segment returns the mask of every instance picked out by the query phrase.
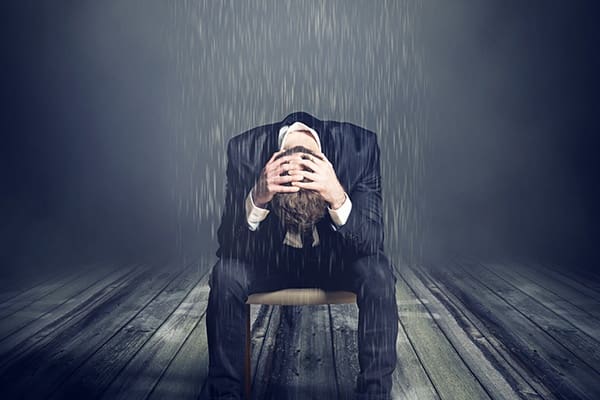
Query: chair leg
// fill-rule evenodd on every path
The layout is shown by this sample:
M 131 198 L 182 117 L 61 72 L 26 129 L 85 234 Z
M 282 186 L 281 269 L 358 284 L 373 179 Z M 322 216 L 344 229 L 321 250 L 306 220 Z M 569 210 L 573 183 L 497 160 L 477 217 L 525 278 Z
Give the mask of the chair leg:
M 245 391 L 246 399 L 250 400 L 251 392 L 251 338 L 250 315 L 250 304 L 246 304 L 246 334 L 245 357 Z

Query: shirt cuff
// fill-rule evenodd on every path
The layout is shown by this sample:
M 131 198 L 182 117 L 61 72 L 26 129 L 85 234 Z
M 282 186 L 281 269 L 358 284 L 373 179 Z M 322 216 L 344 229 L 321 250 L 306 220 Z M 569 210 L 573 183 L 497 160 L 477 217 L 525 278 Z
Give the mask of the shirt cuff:
M 342 226 L 346 223 L 351 211 L 352 207 L 352 203 L 347 193 L 344 194 L 346 198 L 342 206 L 335 210 L 328 207 L 327 208 L 333 222 L 331 225 L 334 230 L 336 230 Z
M 253 189 L 251 189 L 246 198 L 245 205 L 246 217 L 250 230 L 255 231 L 258 227 L 261 221 L 262 221 L 266 218 L 270 211 L 267 209 L 261 208 L 255 205 L 252 196 Z

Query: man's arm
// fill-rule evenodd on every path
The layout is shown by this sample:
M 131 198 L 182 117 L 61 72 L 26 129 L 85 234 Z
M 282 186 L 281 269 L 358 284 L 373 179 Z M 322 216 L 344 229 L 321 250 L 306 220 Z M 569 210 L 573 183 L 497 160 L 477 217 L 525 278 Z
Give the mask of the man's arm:
M 253 196 L 254 187 L 252 188 L 246 197 L 245 203 L 246 217 L 248 224 L 250 230 L 256 230 L 260 224 L 269 214 L 270 210 L 257 206 L 254 201 Z M 347 194 L 344 192 L 345 199 L 341 206 L 336 209 L 332 209 L 328 205 L 327 209 L 333 223 L 331 225 L 332 229 L 336 230 L 340 227 L 345 224 L 352 209 L 352 203 Z
M 366 142 L 369 150 L 368 159 L 358 182 L 348 195 L 352 200 L 352 206 L 346 223 L 337 229 L 337 233 L 341 234 L 351 248 L 355 249 L 359 255 L 375 254 L 378 250 L 383 250 L 384 236 L 384 231 L 382 207 L 382 194 L 380 164 L 380 149 L 377 142 L 377 135 L 370 133 Z
M 245 171 L 241 170 L 240 165 L 241 155 L 238 148 L 232 139 L 228 142 L 227 153 L 226 186 L 225 203 L 220 225 L 217 232 L 219 243 L 219 248 L 216 253 L 217 257 L 222 257 L 227 256 L 241 259 L 245 259 L 247 255 L 254 251 L 258 240 L 260 240 L 261 229 L 251 230 L 246 216 L 245 205 L 246 196 L 251 187 L 254 183 L 255 177 L 252 176 L 251 171 Z
M 252 188 L 246 197 L 245 203 L 246 217 L 249 229 L 255 231 L 263 220 L 267 217 L 271 210 L 259 207 L 254 203 L 253 196 L 253 190 Z M 326 207 L 333 222 L 331 226 L 333 230 L 337 230 L 340 227 L 345 224 L 352 209 L 352 203 L 347 194 L 345 193 L 345 201 L 339 208 L 335 209 L 328 207 Z
M 255 231 L 263 220 L 268 216 L 270 210 L 256 206 L 253 199 L 253 187 L 250 191 L 246 197 L 245 203 L 246 215 L 247 222 L 250 230 Z
M 339 208 L 335 209 L 328 207 L 328 211 L 331 218 L 333 222 L 331 226 L 333 230 L 337 230 L 346 223 L 350 213 L 352 209 L 352 203 L 347 193 L 343 193 L 345 194 L 345 200 L 343 204 Z

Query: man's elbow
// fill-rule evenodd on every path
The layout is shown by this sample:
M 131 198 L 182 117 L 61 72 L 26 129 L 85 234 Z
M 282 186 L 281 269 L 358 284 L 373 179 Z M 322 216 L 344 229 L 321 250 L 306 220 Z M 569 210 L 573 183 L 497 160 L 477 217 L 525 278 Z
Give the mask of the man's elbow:
M 357 252 L 361 255 L 372 255 L 377 253 L 383 250 L 384 236 L 383 229 L 379 226 L 373 226 L 370 228 L 368 228 L 363 231 L 363 235 L 356 240 L 356 248 Z

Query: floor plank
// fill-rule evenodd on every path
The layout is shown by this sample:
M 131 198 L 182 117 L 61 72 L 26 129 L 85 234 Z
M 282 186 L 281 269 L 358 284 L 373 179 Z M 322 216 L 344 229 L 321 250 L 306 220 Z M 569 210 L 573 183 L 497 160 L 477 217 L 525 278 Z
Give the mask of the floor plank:
M 88 272 L 79 276 L 75 279 L 69 281 L 63 286 L 34 301 L 25 307 L 0 321 L 0 340 L 21 329 L 36 320 L 58 308 L 65 303 L 71 298 L 86 291 L 95 284 L 113 273 L 113 270 L 102 269 Z
M 184 300 L 144 345 L 134 357 L 119 374 L 104 393 L 102 397 L 108 399 L 144 399 L 150 394 L 181 347 L 195 326 L 205 314 L 209 291 L 208 282 L 208 274 L 204 276 L 189 293 Z
M 591 338 L 596 340 L 600 340 L 600 320 L 593 318 L 590 314 L 550 291 L 546 290 L 535 282 L 532 281 L 522 275 L 514 268 L 509 268 L 501 264 L 487 263 L 483 266 L 488 269 L 520 290 L 538 301 L 546 307 L 554 312 L 585 333 Z
M 396 296 L 399 306 L 400 320 L 414 349 L 427 373 L 434 385 L 439 396 L 443 399 L 471 399 L 475 400 L 490 399 L 489 395 L 452 344 L 440 329 L 435 320 L 441 318 L 440 314 L 432 314 L 414 294 L 402 279 L 398 279 L 396 286 Z
M 449 265 L 445 270 L 435 269 L 435 277 L 446 283 L 447 287 L 469 308 L 476 311 L 477 316 L 487 324 L 489 329 L 502 340 L 518 359 L 530 370 L 544 380 L 548 388 L 560 398 L 579 399 L 595 399 L 600 395 L 600 386 L 596 385 L 597 379 L 595 372 L 559 344 L 542 329 L 537 326 L 507 303 L 502 296 L 490 290 L 471 277 L 462 270 Z
M 99 348 L 82 364 L 72 373 L 68 375 L 49 399 L 75 398 L 88 396 L 97 398 L 116 377 L 130 361 L 154 335 L 157 330 L 161 328 L 169 316 L 181 305 L 185 298 L 198 283 L 200 276 L 191 268 L 187 268 L 172 280 L 164 288 L 157 292 L 150 302 L 146 305 Z
M 395 370 L 392 377 L 393 382 L 392 393 L 394 399 L 421 400 L 438 400 L 440 397 L 427 372 L 424 368 L 422 362 L 417 354 L 413 345 L 408 336 L 404 327 L 399 321 L 398 337 L 396 344 L 396 349 L 398 358 Z
M 277 343 L 273 363 L 273 368 L 266 399 L 334 399 L 338 398 L 334 369 L 333 353 L 331 346 L 331 335 L 327 306 L 283 306 L 281 312 L 281 318 L 279 327 L 277 331 Z
M 534 282 L 545 290 L 554 295 L 559 297 L 575 306 L 592 318 L 600 321 L 600 301 L 590 297 L 571 287 L 559 281 L 554 280 L 551 276 L 535 270 L 528 266 L 520 264 L 512 264 L 508 263 L 507 267 L 514 271 L 520 276 L 530 281 Z
M 516 310 L 553 338 L 581 361 L 586 364 L 598 374 L 600 374 L 600 343 L 591 338 L 554 312 L 523 292 L 517 289 L 492 272 L 485 268 L 479 268 L 469 274 L 475 279 L 488 288 L 499 295 Z
M 596 302 L 600 301 L 600 293 L 593 289 L 585 285 L 574 278 L 575 274 L 568 274 L 563 271 L 560 272 L 551 268 L 542 266 L 534 263 L 521 265 L 523 268 L 532 269 L 537 276 L 549 276 L 555 284 L 559 284 L 570 293 L 574 291 L 582 297 Z
M 589 269 L 575 268 L 570 268 L 566 270 L 558 265 L 544 263 L 546 264 L 534 264 L 534 267 L 544 269 L 549 269 L 562 275 L 569 280 L 574 281 L 586 287 L 591 289 L 600 295 L 600 275 L 595 271 Z
M 359 372 L 358 357 L 357 329 L 358 323 L 358 307 L 354 305 L 330 305 L 331 324 L 333 331 L 334 354 L 339 390 L 339 399 L 352 399 L 354 390 L 356 386 L 356 378 Z M 392 378 L 393 382 L 392 395 L 394 399 L 417 400 L 439 399 L 434 387 L 423 367 L 406 335 L 404 329 L 398 320 L 399 330 L 396 346 L 398 361 Z
M 272 372 L 274 367 L 273 364 L 277 342 L 277 330 L 281 322 L 281 306 L 268 306 L 254 307 L 253 305 L 252 309 L 259 309 L 259 316 L 253 325 L 252 336 L 253 336 L 252 343 L 252 399 L 264 399 L 268 398 L 269 385 Z
M 20 397 L 35 398 L 38 393 L 50 394 L 55 387 L 61 383 L 65 376 L 77 368 L 91 355 L 117 332 L 133 317 L 153 299 L 157 292 L 161 291 L 174 277 L 175 273 L 163 272 L 154 276 L 152 270 L 147 273 L 137 277 L 96 306 L 94 310 L 82 319 L 62 330 L 40 349 L 21 358 L 10 366 L 0 379 L 0 384 L 10 387 L 8 397 Z
M 440 399 L 502 399 L 551 400 L 600 398 L 598 340 L 600 321 L 594 313 L 599 302 L 581 289 L 582 283 L 528 266 L 477 263 L 477 271 L 461 264 L 455 267 L 398 269 L 396 300 L 399 308 L 398 364 L 393 376 L 393 398 L 417 400 Z M 119 268 L 107 276 L 85 274 L 46 281 L 15 294 L 7 295 L 4 310 L 11 313 L 0 322 L 0 383 L 2 398 L 43 398 L 90 397 L 140 399 L 197 399 L 208 370 L 205 313 L 209 290 L 207 282 L 210 264 L 205 259 L 185 269 L 174 269 L 161 274 L 146 268 Z M 359 367 L 357 338 L 358 310 L 356 304 L 300 307 L 252 306 L 252 331 L 253 399 L 352 399 Z
M 164 372 L 160 379 L 153 388 L 147 399 L 152 400 L 172 399 L 191 400 L 197 399 L 208 372 L 208 352 L 205 323 L 205 314 L 196 324 L 190 334 L 185 340 L 177 353 Z
M 507 347 L 487 329 L 486 325 L 457 298 L 446 286 L 442 281 L 432 278 L 426 268 L 416 267 L 414 272 L 428 289 L 436 296 L 455 317 L 465 331 L 482 350 L 493 363 L 506 380 L 518 391 L 521 396 L 527 399 L 539 399 L 554 400 L 556 398 L 538 377 L 532 374 L 522 366 L 512 355 Z M 475 367 L 479 364 L 475 363 Z
M 208 372 L 208 350 L 207 346 L 205 313 L 203 313 L 190 334 L 185 340 L 180 349 L 170 363 L 159 380 L 154 387 L 149 395 L 148 399 L 197 399 Z M 273 310 L 278 307 L 253 307 L 252 309 L 252 333 L 253 351 L 252 360 L 256 360 L 257 364 L 262 351 L 272 357 L 268 344 L 272 335 L 266 335 Z M 260 385 L 255 380 L 253 389 L 260 390 Z M 209 290 L 206 284 L 203 289 L 208 296 Z M 204 309 L 207 303 L 201 302 L 200 306 Z M 254 367 L 253 374 L 261 370 Z M 253 398 L 264 398 L 259 396 L 253 396 Z M 123 397 L 127 397 L 126 390 Z
M 481 333 L 472 326 L 465 330 L 467 322 L 462 316 L 440 301 L 409 268 L 403 268 L 399 273 L 405 284 L 423 304 L 430 314 L 440 316 L 433 320 L 448 339 L 480 383 L 485 387 L 487 393 L 494 399 L 539 399 L 540 395 L 517 374 L 512 374 L 513 370 L 499 357 L 495 357 L 496 353 L 491 352 L 489 343 Z
M 61 277 L 54 273 L 49 276 L 48 274 L 39 274 L 15 277 L 13 276 L 8 277 L 0 276 L 0 306 L 6 302 L 10 301 L 26 292 L 31 290 L 38 286 L 50 282 L 54 282 L 58 280 L 62 277 L 67 276 L 63 273 Z
M 139 268 L 123 268 L 117 275 L 108 278 L 107 282 L 100 282 L 97 287 L 93 287 L 64 304 L 60 308 L 42 316 L 24 328 L 14 333 L 0 341 L 0 373 L 4 372 L 6 368 L 17 360 L 26 357 L 36 351 L 42 351 L 43 347 L 50 342 L 55 335 L 63 329 L 78 322 L 87 317 L 89 313 L 93 312 L 94 308 L 122 287 L 131 282 L 135 277 L 139 277 L 144 271 Z
M 356 304 L 341 304 L 339 305 L 332 305 L 328 307 L 329 314 L 333 340 L 334 365 L 339 391 L 339 399 L 352 399 L 356 385 L 356 380 L 359 373 L 357 333 L 358 319 L 358 308 Z
M 80 273 L 76 275 L 68 275 L 59 280 L 52 280 L 36 286 L 4 302 L 0 306 L 0 320 L 5 319 L 20 310 L 21 310 L 42 299 L 49 294 L 57 290 L 75 280 L 85 273 Z

